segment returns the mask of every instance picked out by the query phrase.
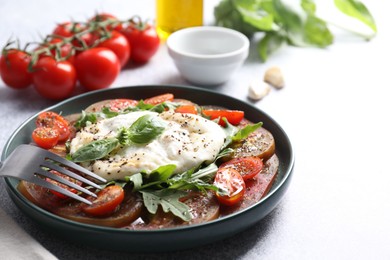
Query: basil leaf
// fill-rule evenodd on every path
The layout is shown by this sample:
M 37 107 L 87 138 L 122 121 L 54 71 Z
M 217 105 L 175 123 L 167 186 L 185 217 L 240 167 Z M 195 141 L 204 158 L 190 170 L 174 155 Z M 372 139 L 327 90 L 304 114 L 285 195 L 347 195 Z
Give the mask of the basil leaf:
M 119 145 L 119 143 L 118 139 L 114 138 L 108 138 L 110 139 L 105 139 L 94 141 L 88 144 L 83 146 L 79 149 L 73 154 L 72 155 L 72 160 L 75 162 L 79 162 L 90 161 L 98 159 L 100 159 L 106 156 L 112 151 Z
M 377 28 L 374 19 L 369 11 L 364 4 L 357 0 L 334 0 L 334 2 L 336 6 L 340 11 L 349 16 L 359 20 L 365 24 L 369 27 L 375 32 L 377 32 Z
M 144 115 L 136 120 L 130 127 L 128 130 L 130 140 L 135 143 L 148 143 L 159 135 L 164 131 L 165 127 L 164 123 L 155 116 L 151 115 Z
M 269 32 L 259 41 L 258 46 L 258 52 L 260 57 L 263 61 L 267 60 L 269 55 L 273 53 L 282 46 L 285 41 L 286 43 L 286 37 L 279 34 L 280 33 L 273 32 Z
M 139 191 L 142 193 L 143 197 L 144 204 L 148 211 L 153 214 L 157 213 L 158 206 L 161 205 L 164 212 L 170 212 L 185 221 L 190 221 L 191 219 L 190 208 L 185 204 L 179 201 L 179 199 L 188 193 L 176 190 L 162 189 L 164 190 L 150 191 Z
M 322 47 L 320 48 L 326 47 L 333 43 L 333 35 L 328 28 L 326 23 L 322 20 L 318 18 L 313 15 L 308 15 L 304 25 L 304 32 L 305 42 L 306 42 L 317 47 Z
M 257 4 L 257 2 L 245 0 L 236 0 L 235 2 L 234 0 L 235 6 L 238 11 L 242 16 L 244 21 L 247 23 L 260 30 L 266 31 L 277 30 L 277 26 L 274 22 L 273 15 L 270 14 L 264 10 L 260 8 Z

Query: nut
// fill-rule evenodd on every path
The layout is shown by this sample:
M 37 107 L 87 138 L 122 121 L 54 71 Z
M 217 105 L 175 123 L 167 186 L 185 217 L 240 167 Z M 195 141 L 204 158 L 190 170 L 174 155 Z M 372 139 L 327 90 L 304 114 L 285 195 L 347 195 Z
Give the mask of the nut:
M 285 84 L 284 80 L 283 75 L 279 67 L 272 67 L 268 69 L 267 69 L 264 75 L 264 81 L 270 84 L 274 87 L 278 89 L 279 89 L 283 88 Z
M 259 100 L 263 98 L 268 95 L 271 89 L 271 87 L 266 82 L 258 80 L 255 80 L 250 83 L 248 91 L 248 97 L 251 99 L 255 100 Z

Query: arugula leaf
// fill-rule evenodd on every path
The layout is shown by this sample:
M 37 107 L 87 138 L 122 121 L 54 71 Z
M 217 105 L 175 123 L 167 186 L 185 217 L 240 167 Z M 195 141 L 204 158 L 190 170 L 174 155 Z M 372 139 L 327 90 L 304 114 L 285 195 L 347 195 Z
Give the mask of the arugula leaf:
M 128 182 L 132 182 L 134 186 L 133 189 L 134 190 L 136 191 L 140 189 L 142 185 L 143 181 L 142 175 L 141 173 L 137 173 L 130 176 L 125 176 L 125 181 Z
M 245 127 L 241 129 L 232 137 L 232 141 L 239 141 L 248 137 L 248 136 L 259 128 L 262 127 L 263 123 L 261 122 L 259 122 L 255 124 L 249 124 L 245 126 Z
M 144 190 L 140 191 L 142 193 L 143 197 L 144 204 L 148 211 L 153 214 L 157 213 L 158 206 L 161 205 L 164 212 L 172 212 L 176 216 L 180 218 L 185 221 L 191 221 L 190 209 L 187 205 L 179 201 L 180 198 L 185 196 L 188 194 L 183 191 L 167 189 L 163 189 L 161 190 L 157 190 L 153 191 L 149 190 L 148 191 Z
M 96 114 L 92 113 L 87 113 L 83 110 L 81 115 L 77 122 L 75 124 L 76 129 L 80 129 L 86 126 L 87 124 L 87 122 L 94 123 L 96 123 L 97 119 L 97 118 Z
M 109 139 L 105 139 L 94 141 L 88 144 L 83 146 L 79 149 L 73 154 L 72 153 L 71 157 L 74 162 L 81 162 L 94 160 L 103 158 L 113 151 L 119 144 L 119 143 L 118 139 L 114 138 L 107 138 Z
M 115 117 L 119 115 L 119 112 L 116 112 L 111 110 L 107 107 L 103 107 L 101 111 L 104 116 L 102 117 L 107 118 L 111 118 Z
M 377 28 L 374 19 L 369 11 L 364 4 L 357 0 L 334 0 L 334 2 L 336 6 L 340 11 L 349 16 L 359 20 L 365 24 L 372 29 L 375 33 L 377 32 Z

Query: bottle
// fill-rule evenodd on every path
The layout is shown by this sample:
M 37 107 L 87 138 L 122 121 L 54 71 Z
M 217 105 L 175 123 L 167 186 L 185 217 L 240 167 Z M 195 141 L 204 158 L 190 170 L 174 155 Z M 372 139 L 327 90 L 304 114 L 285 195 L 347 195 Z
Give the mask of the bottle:
M 199 26 L 203 25 L 203 0 L 156 0 L 156 26 L 159 37 L 163 40 L 167 39 L 170 34 L 180 29 L 188 27 Z

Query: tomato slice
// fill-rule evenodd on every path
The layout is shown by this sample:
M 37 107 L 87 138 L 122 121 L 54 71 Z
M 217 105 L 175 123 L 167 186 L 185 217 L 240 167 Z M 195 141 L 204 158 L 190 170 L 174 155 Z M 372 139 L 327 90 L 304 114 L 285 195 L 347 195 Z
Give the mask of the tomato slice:
M 52 179 L 48 178 L 46 178 L 46 181 L 51 182 L 51 183 L 61 187 L 62 188 L 66 189 L 71 192 L 73 193 L 77 193 L 77 190 L 66 185 L 58 182 Z M 52 173 L 70 181 L 80 186 L 82 185 L 82 182 L 72 178 L 57 171 L 53 170 L 51 170 Z M 50 190 L 51 193 L 62 199 L 66 199 L 69 198 L 69 197 L 63 194 L 53 190 Z
M 39 114 L 36 120 L 36 126 L 39 127 L 54 128 L 58 130 L 59 134 L 59 140 L 57 141 L 63 141 L 67 140 L 70 135 L 70 129 L 69 124 L 66 119 L 61 116 L 57 113 L 48 111 L 49 112 L 43 112 Z
M 228 206 L 232 206 L 236 204 L 241 201 L 244 195 L 246 187 L 245 183 L 242 177 L 238 171 L 232 168 L 219 168 L 216 174 L 214 181 L 214 185 L 226 191 L 229 194 L 222 194 L 218 192 L 216 194 L 217 198 L 220 203 Z
M 59 133 L 57 129 L 48 127 L 37 127 L 32 133 L 32 138 L 36 144 L 40 147 L 45 149 L 49 149 L 53 147 L 58 143 L 59 139 Z
M 166 101 L 173 101 L 174 97 L 174 95 L 170 93 L 168 93 L 160 95 L 145 99 L 144 102 L 145 104 L 149 104 L 154 105 L 160 104 Z
M 133 107 L 137 105 L 138 103 L 138 101 L 137 100 L 127 99 L 115 99 L 111 101 L 105 106 L 107 107 L 112 111 L 118 112 L 123 110 L 129 107 Z
M 184 105 L 177 107 L 175 110 L 176 113 L 185 113 L 194 114 L 198 114 L 196 106 L 192 105 Z
M 244 180 L 245 181 L 254 177 L 262 170 L 263 166 L 263 162 L 261 158 L 257 157 L 242 157 L 240 158 L 235 158 L 227 162 L 223 163 L 220 167 L 221 168 L 231 168 L 236 170 L 240 173 Z
M 230 124 L 234 125 L 238 125 L 244 117 L 244 113 L 243 111 L 235 110 L 202 110 L 203 114 L 207 116 L 212 120 L 219 118 L 220 118 L 219 123 L 221 126 L 225 126 L 225 122 L 222 119 L 224 116 Z
M 122 187 L 117 185 L 112 185 L 106 187 L 97 194 L 97 199 L 93 200 L 91 205 L 83 205 L 82 210 L 87 214 L 94 216 L 104 216 L 109 215 L 114 212 L 118 205 L 123 201 L 124 197 L 124 191 Z

